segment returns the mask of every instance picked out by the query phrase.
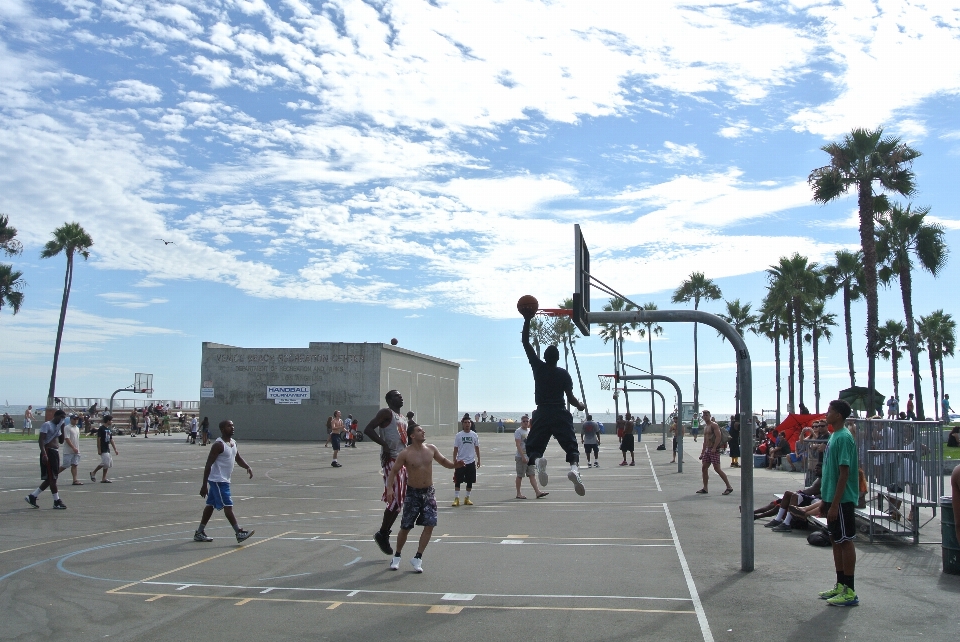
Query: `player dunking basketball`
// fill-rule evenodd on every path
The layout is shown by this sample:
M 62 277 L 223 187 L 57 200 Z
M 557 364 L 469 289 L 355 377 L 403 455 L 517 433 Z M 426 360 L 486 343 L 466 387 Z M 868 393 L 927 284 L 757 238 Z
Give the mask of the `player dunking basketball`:
M 391 477 L 391 472 L 395 466 L 397 458 L 406 446 L 408 419 L 399 413 L 404 401 L 400 391 L 391 390 L 384 395 L 388 407 L 380 410 L 364 429 L 364 434 L 382 448 L 380 458 L 385 488 L 382 499 L 387 505 L 384 511 L 381 527 L 374 535 L 374 539 L 383 553 L 392 556 L 393 552 L 389 542 L 390 531 L 403 506 L 406 492 L 407 474 L 405 467 L 401 465 L 399 470 Z M 388 494 L 386 490 L 388 480 L 391 484 L 392 493 Z
M 522 332 L 522 342 L 534 375 L 535 383 L 535 399 L 537 407 L 532 416 L 532 425 L 526 444 L 527 457 L 530 464 L 535 466 L 540 484 L 545 487 L 549 481 L 546 471 L 547 461 L 543 455 L 552 435 L 566 452 L 566 461 L 571 465 L 567 477 L 573 482 L 576 493 L 583 496 L 585 492 L 579 470 L 579 453 L 578 442 L 573 427 L 573 419 L 564 402 L 564 395 L 573 406 L 582 411 L 586 408 L 573 394 L 571 377 L 566 370 L 558 366 L 559 352 L 555 345 L 548 346 L 544 352 L 544 360 L 540 359 L 529 340 L 530 322 L 536 312 L 536 307 L 520 309 L 525 319 Z

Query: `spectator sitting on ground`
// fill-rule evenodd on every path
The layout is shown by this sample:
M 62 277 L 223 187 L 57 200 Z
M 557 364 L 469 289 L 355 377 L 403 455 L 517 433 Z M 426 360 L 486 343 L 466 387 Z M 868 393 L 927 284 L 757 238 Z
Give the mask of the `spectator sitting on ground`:
M 820 490 L 820 478 L 818 477 L 811 486 L 793 492 L 789 491 L 785 492 L 776 509 L 776 517 L 767 524 L 766 528 L 771 528 L 776 532 L 790 532 L 792 528 L 792 521 L 794 516 L 789 510 L 792 505 L 801 508 L 809 506 L 819 498 Z M 774 509 L 769 505 L 759 513 L 754 511 L 754 519 L 759 519 L 766 516 L 771 516 Z
M 955 426 L 952 430 L 950 434 L 948 435 L 947 444 L 948 447 L 960 447 L 960 426 Z

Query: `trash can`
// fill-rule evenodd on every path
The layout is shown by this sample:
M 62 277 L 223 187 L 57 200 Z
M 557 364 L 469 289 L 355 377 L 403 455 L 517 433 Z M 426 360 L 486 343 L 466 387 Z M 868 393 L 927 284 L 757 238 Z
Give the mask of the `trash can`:
M 944 496 L 940 498 L 942 541 L 943 572 L 949 574 L 960 575 L 960 543 L 957 538 L 956 529 L 956 517 L 953 512 L 951 496 Z
M 753 456 L 753 468 L 766 468 L 766 454 L 759 454 L 755 453 Z

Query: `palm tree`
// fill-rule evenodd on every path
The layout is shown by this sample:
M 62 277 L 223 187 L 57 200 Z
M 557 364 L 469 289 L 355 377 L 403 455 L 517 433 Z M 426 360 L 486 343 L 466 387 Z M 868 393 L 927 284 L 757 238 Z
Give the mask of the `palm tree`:
M 951 315 L 945 313 L 941 308 L 925 317 L 921 317 L 918 324 L 919 334 L 926 343 L 930 363 L 934 395 L 935 415 L 936 419 L 942 419 L 939 415 L 939 398 L 937 370 L 938 361 L 940 366 L 940 391 L 943 391 L 943 356 L 953 356 L 956 340 L 956 324 Z
M 833 336 L 830 328 L 836 326 L 836 314 L 824 312 L 824 304 L 822 300 L 813 302 L 806 313 L 807 320 L 810 331 L 804 338 L 808 343 L 812 344 L 813 354 L 814 376 L 815 413 L 820 414 L 820 388 L 819 365 L 819 342 L 821 338 L 831 341 Z
M 783 308 L 768 295 L 761 306 L 757 328 L 757 332 L 773 342 L 774 346 L 775 360 L 776 402 L 776 421 L 779 426 L 781 419 L 781 364 L 780 345 L 785 337 L 786 326 L 783 322 Z
M 767 270 L 771 290 L 776 300 L 788 307 L 788 321 L 792 326 L 791 350 L 790 378 L 792 383 L 793 375 L 793 347 L 796 346 L 797 386 L 800 407 L 804 407 L 803 334 L 803 307 L 821 296 L 824 288 L 820 273 L 819 265 L 815 262 L 809 262 L 807 258 L 795 253 L 790 257 L 781 257 L 779 263 Z M 796 411 L 793 407 L 793 393 L 791 389 L 790 394 L 791 411 Z
M 712 300 L 719 300 L 722 296 L 721 289 L 710 279 L 706 278 L 703 272 L 693 272 L 687 280 L 683 281 L 679 287 L 675 290 L 671 299 L 672 303 L 686 303 L 694 300 L 694 309 L 698 310 L 701 299 Z M 694 384 L 694 417 L 698 417 L 699 411 L 698 342 L 698 323 L 694 323 L 694 345 L 695 361 Z
M 70 291 L 72 284 L 74 255 L 77 254 L 86 260 L 89 255 L 89 249 L 94 243 L 88 233 L 77 223 L 66 223 L 53 231 L 53 239 L 46 243 L 41 253 L 41 258 L 51 258 L 62 253 L 66 254 L 67 264 L 61 308 L 55 346 L 53 364 L 47 402 L 47 409 L 53 407 L 58 361 Z
M 18 313 L 23 300 L 22 288 L 24 284 L 21 272 L 13 270 L 11 265 L 4 264 L 0 264 L 0 310 L 5 304 L 12 308 L 14 315 Z
M 860 299 L 863 291 L 863 282 L 862 251 L 852 252 L 844 250 L 835 251 L 835 263 L 824 268 L 828 296 L 832 296 L 839 291 L 843 291 L 844 317 L 844 327 L 846 340 L 848 367 L 851 387 L 856 386 L 851 319 L 851 302 Z
M 652 355 L 652 335 L 662 336 L 663 331 L 663 327 L 654 322 L 645 322 L 641 325 L 646 326 L 639 329 L 638 334 L 641 338 L 646 337 L 648 341 L 649 374 L 654 375 Z M 650 380 L 651 396 L 651 422 L 654 422 L 656 411 L 654 391 L 654 381 Z M 657 310 L 658 308 L 657 304 L 653 302 L 649 302 L 643 305 L 642 309 L 650 311 Z M 662 422 L 665 422 L 665 418 L 661 417 Z
M 938 224 L 929 224 L 924 221 L 930 207 L 914 209 L 909 205 L 905 208 L 893 204 L 882 216 L 878 216 L 877 243 L 877 253 L 880 264 L 879 278 L 886 284 L 893 278 L 899 278 L 906 324 L 906 338 L 909 348 L 911 368 L 914 381 L 914 391 L 917 417 L 921 420 L 925 418 L 921 392 L 921 384 L 917 337 L 915 333 L 912 303 L 912 271 L 915 257 L 921 268 L 935 276 L 946 265 L 948 250 L 944 238 L 944 229 Z
M 8 215 L 0 214 L 0 249 L 8 256 L 18 255 L 22 253 L 22 244 L 15 238 L 17 234 L 17 229 L 9 226 L 9 220 Z
M 867 302 L 868 407 L 874 407 L 873 393 L 876 381 L 876 349 L 878 322 L 878 308 L 877 287 L 878 280 L 875 235 L 874 183 L 883 191 L 909 196 L 915 191 L 915 176 L 911 169 L 912 163 L 921 154 L 895 137 L 883 137 L 882 127 L 871 131 L 857 127 L 839 143 L 832 143 L 821 148 L 830 156 L 830 163 L 811 172 L 807 180 L 813 189 L 813 201 L 825 204 L 852 190 L 858 193 L 859 227 L 864 263 L 864 292 Z
M 747 331 L 757 334 L 757 325 L 759 318 L 755 315 L 751 314 L 751 303 L 741 304 L 739 297 L 733 301 L 725 301 L 727 312 L 726 314 L 719 314 L 717 315 L 735 328 L 742 338 Z M 735 394 L 735 412 L 739 413 L 740 408 L 739 389 L 739 363 L 738 361 Z M 725 337 L 718 331 L 718 335 L 725 341 Z
M 894 396 L 899 400 L 898 362 L 902 354 L 907 348 L 905 327 L 903 323 L 895 320 L 887 320 L 885 324 L 878 329 L 878 354 L 892 363 L 892 369 Z

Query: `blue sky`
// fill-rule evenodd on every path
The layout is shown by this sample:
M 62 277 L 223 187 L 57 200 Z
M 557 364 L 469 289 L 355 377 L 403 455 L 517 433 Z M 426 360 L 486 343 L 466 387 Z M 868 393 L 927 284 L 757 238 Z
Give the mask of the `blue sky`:
M 106 396 L 141 371 L 154 372 L 157 397 L 197 399 L 201 341 L 247 346 L 304 346 L 310 341 L 399 341 L 403 347 L 462 362 L 460 407 L 475 410 L 527 410 L 533 403 L 531 378 L 520 349 L 516 298 L 528 292 L 553 305 L 572 292 L 572 223 L 583 225 L 597 276 L 634 299 L 668 308 L 670 293 L 691 271 L 704 271 L 728 298 L 760 303 L 767 266 L 796 251 L 823 263 L 838 249 L 858 246 L 854 197 L 825 206 L 812 204 L 806 176 L 827 160 L 820 147 L 856 127 L 882 127 L 919 149 L 917 205 L 929 206 L 952 248 L 960 226 L 956 175 L 960 138 L 960 2 L 922 4 L 888 1 L 680 2 L 317 2 L 6 0 L 0 10 L 0 209 L 19 230 L 26 251 L 12 260 L 28 284 L 20 314 L 0 309 L 0 397 L 19 404 L 45 398 L 63 278 L 64 259 L 39 260 L 39 250 L 56 226 L 79 221 L 95 239 L 92 256 L 76 270 L 57 389 L 64 396 Z M 731 409 L 734 371 L 730 347 L 708 330 L 701 332 L 701 400 L 720 413 Z M 670 326 L 654 344 L 655 370 L 676 378 L 692 394 L 692 327 Z M 611 348 L 592 336 L 577 342 L 588 400 L 596 411 L 613 407 L 595 376 L 611 369 Z M 951 260 L 939 279 L 917 274 L 914 305 L 919 315 L 940 308 L 957 315 L 951 292 L 959 267 Z M 772 345 L 750 337 L 755 369 L 755 407 L 774 408 Z M 842 330 L 822 351 L 824 399 L 847 385 Z M 881 320 L 903 317 L 897 285 L 880 293 Z M 864 381 L 863 304 L 854 304 L 859 378 Z M 647 364 L 646 342 L 633 341 L 626 350 L 632 363 Z M 881 362 L 878 388 L 890 392 L 889 364 Z M 901 363 L 902 391 L 912 386 L 906 361 Z M 948 363 L 948 392 L 959 373 Z

